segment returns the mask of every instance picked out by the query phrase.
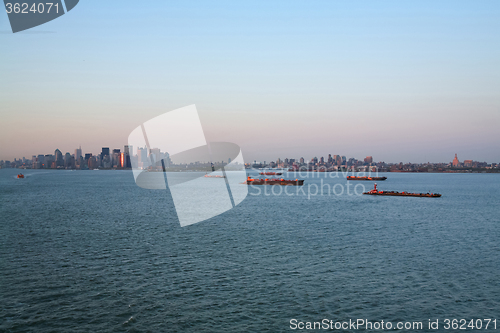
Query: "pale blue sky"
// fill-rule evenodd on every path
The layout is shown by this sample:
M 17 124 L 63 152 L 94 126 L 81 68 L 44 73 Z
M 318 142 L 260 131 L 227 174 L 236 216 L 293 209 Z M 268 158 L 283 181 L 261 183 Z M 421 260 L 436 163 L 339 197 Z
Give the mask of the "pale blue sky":
M 73 10 L 60 18 L 25 32 L 11 34 L 6 13 L 0 14 L 0 159 L 51 153 L 56 149 L 72 152 L 81 143 L 84 152 L 99 152 L 101 146 L 123 148 L 129 133 L 141 123 L 164 112 L 196 103 L 208 141 L 229 141 L 241 145 L 246 160 L 325 156 L 330 153 L 360 158 L 373 154 L 375 161 L 398 162 L 451 161 L 456 152 L 460 158 L 500 163 L 500 1 L 400 1 L 366 2 L 224 1 L 213 2 L 123 1 L 82 0 Z

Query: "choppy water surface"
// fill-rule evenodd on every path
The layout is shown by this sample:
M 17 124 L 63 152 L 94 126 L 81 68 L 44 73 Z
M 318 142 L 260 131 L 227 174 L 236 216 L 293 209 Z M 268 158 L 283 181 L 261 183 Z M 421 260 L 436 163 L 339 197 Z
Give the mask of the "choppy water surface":
M 17 170 L 0 170 L 0 301 L 0 331 L 67 332 L 275 332 L 290 331 L 290 318 L 306 321 L 364 319 L 373 320 L 400 321 L 454 318 L 500 318 L 500 207 L 500 174 L 386 174 L 390 179 L 379 183 L 379 188 L 389 190 L 443 193 L 442 198 L 409 198 L 322 194 L 309 197 L 301 194 L 275 196 L 250 190 L 250 195 L 235 209 L 204 222 L 183 228 L 179 226 L 172 202 L 166 191 L 145 190 L 136 186 L 129 171 L 49 171 L 27 170 L 25 180 L 16 179 Z M 324 183 L 346 185 L 344 178 L 308 178 L 305 185 Z M 374 183 L 362 182 L 368 190 Z

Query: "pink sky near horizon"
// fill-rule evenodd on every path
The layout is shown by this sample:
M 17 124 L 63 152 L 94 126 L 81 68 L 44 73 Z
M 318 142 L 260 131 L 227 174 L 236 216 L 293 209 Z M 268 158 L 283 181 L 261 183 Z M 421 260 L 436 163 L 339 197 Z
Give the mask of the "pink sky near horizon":
M 81 144 L 84 152 L 100 153 L 102 147 L 123 149 L 130 132 L 140 124 L 163 113 L 192 104 L 197 106 L 207 140 L 233 142 L 241 146 L 246 161 L 270 161 L 279 158 L 309 158 L 337 154 L 361 159 L 370 154 L 378 162 L 450 162 L 457 152 L 458 158 L 500 163 L 500 83 L 500 3 L 493 1 L 462 3 L 459 7 L 453 1 L 412 3 L 388 2 L 380 3 L 322 2 L 315 5 L 277 1 L 272 7 L 263 1 L 250 4 L 229 2 L 217 7 L 202 3 L 197 4 L 156 2 L 155 6 L 138 7 L 126 0 L 117 9 L 110 3 L 87 0 L 63 17 L 23 33 L 11 34 L 8 19 L 0 20 L 0 82 L 0 161 L 41 154 L 53 154 L 55 149 L 71 153 Z

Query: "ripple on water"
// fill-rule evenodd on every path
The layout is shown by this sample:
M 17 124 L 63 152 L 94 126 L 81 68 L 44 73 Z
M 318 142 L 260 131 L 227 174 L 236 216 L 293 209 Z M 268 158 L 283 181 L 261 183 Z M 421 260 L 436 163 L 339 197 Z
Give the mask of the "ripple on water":
M 307 198 L 298 196 L 250 196 L 236 208 L 208 221 L 183 228 L 177 222 L 171 201 L 164 191 L 149 191 L 137 188 L 128 172 L 73 172 L 62 178 L 63 171 L 29 175 L 22 184 L 9 174 L 13 170 L 0 170 L 1 197 L 0 252 L 2 294 L 0 312 L 0 331 L 50 331 L 99 332 L 124 331 L 214 332 L 287 332 L 290 319 L 317 321 L 323 319 L 344 320 L 361 318 L 386 321 L 425 320 L 432 318 L 457 318 L 496 317 L 500 309 L 500 293 L 497 280 L 500 272 L 499 213 L 496 203 L 500 197 L 499 175 L 392 174 L 384 186 L 422 191 L 437 187 L 443 195 L 441 199 L 381 198 L 348 196 Z M 333 183 L 343 183 L 342 179 L 327 179 Z M 320 181 L 308 178 L 308 184 Z

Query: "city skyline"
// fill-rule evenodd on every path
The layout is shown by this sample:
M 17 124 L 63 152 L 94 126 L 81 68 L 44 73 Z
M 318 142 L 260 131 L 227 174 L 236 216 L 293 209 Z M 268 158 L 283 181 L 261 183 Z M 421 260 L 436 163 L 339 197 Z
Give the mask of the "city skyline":
M 304 148 L 300 149 L 301 153 L 292 153 L 290 149 L 286 149 L 287 153 L 280 154 L 271 152 L 266 147 L 266 154 L 260 154 L 256 151 L 252 154 L 246 154 L 246 151 L 242 151 L 246 160 L 250 161 L 269 161 L 292 156 L 292 158 L 298 158 L 302 157 L 310 159 L 316 157 L 327 156 L 329 151 L 335 150 L 335 148 L 324 151 L 324 149 L 316 147 L 311 147 L 310 149 Z M 449 160 L 451 161 L 450 156 L 457 154 L 460 156 L 467 156 L 468 159 L 490 163 L 498 163 L 500 160 L 500 153 L 497 157 L 497 159 L 491 158 L 492 159 L 482 158 L 483 154 L 479 153 L 480 149 L 475 149 L 473 153 L 466 154 L 465 151 L 469 151 L 469 149 L 459 149 L 457 153 L 449 151 L 443 154 L 444 155 L 443 159 L 439 160 L 434 159 L 430 160 L 426 159 L 402 159 L 404 158 L 389 160 L 382 158 L 377 162 L 396 163 L 443 163 Z M 15 159 L 26 158 L 28 159 L 35 154 L 31 153 L 22 154 L 20 153 L 11 155 L 0 154 L 0 160 L 7 160 L 12 161 Z M 362 159 L 367 156 L 371 155 L 375 156 L 379 156 L 381 155 L 371 154 L 368 149 L 364 149 L 365 154 L 359 153 L 357 154 L 343 153 L 356 158 Z M 95 143 L 92 148 L 82 150 L 83 154 L 88 153 L 96 154 L 103 147 Z M 65 149 L 55 148 L 65 152 L 71 152 L 75 149 Z M 122 149 L 120 148 L 111 148 L 114 147 L 121 147 L 117 145 L 115 146 L 109 145 L 109 149 Z M 48 151 L 44 151 L 43 155 L 55 152 Z M 33 150 L 28 149 L 24 149 L 24 151 L 28 152 Z M 70 144 L 65 144 L 64 147 L 70 146 Z M 127 144 L 122 144 L 122 148 Z M 405 154 L 400 154 L 403 156 L 408 156 Z M 394 156 L 397 154 L 393 153 L 391 154 Z M 432 154 L 423 154 L 432 156 Z M 282 150 L 278 148 L 277 150 Z
M 32 158 L 20 157 L 9 160 L 0 160 L 0 169 L 4 163 L 13 163 L 21 161 L 16 167 L 25 166 L 36 168 L 78 168 L 103 168 L 107 169 L 116 168 L 130 168 L 135 164 L 130 160 L 136 158 L 135 165 L 142 169 L 142 162 L 148 162 L 144 165 L 149 165 L 149 160 L 153 156 L 155 161 L 166 159 L 169 166 L 171 162 L 169 152 L 163 152 L 159 148 L 135 147 L 131 145 L 124 145 L 123 150 L 119 148 L 101 147 L 101 153 L 90 152 L 83 150 L 81 145 L 71 154 L 68 150 L 64 155 L 60 149 L 56 148 L 53 154 L 39 154 L 31 155 Z M 497 168 L 500 163 L 468 158 L 460 161 L 457 152 L 451 161 L 425 162 L 402 161 L 398 162 L 387 161 L 374 159 L 372 154 L 360 159 L 355 157 L 330 153 L 322 155 L 305 158 L 306 155 L 298 157 L 294 156 L 280 157 L 268 160 L 245 160 L 245 164 L 251 166 L 278 168 L 286 168 L 307 165 L 315 167 L 324 166 L 339 166 L 384 165 L 401 165 L 405 164 L 418 165 L 432 164 L 437 165 L 448 165 L 454 167 L 479 167 L 483 168 L 489 165 Z

